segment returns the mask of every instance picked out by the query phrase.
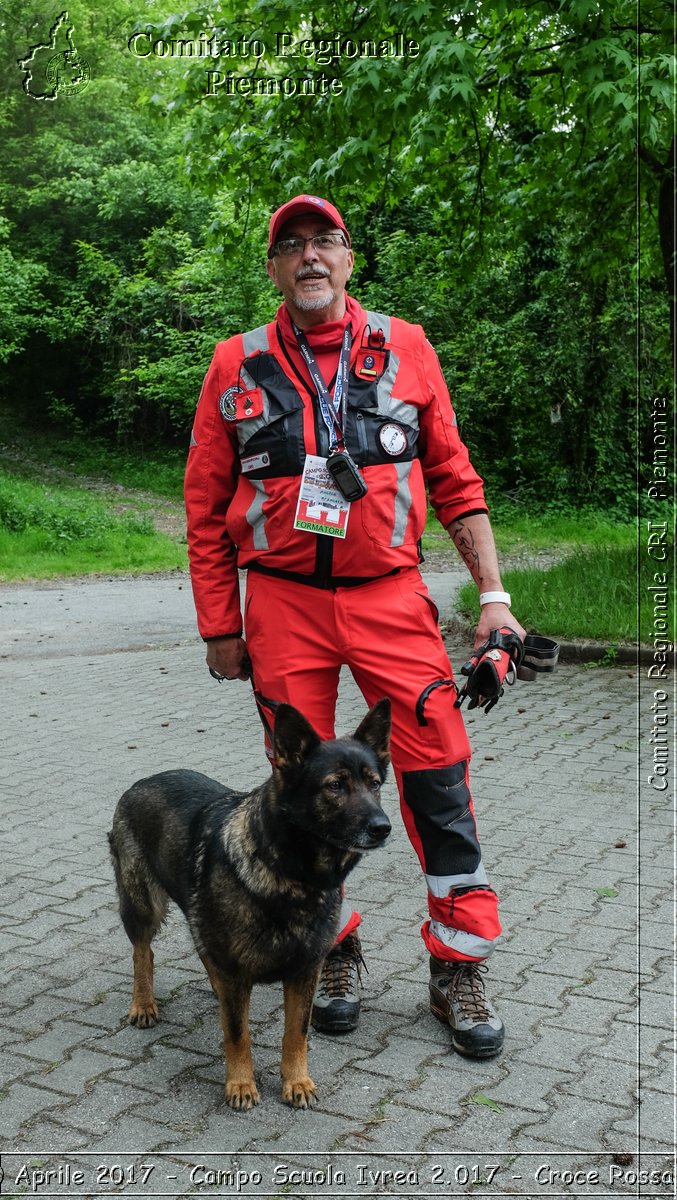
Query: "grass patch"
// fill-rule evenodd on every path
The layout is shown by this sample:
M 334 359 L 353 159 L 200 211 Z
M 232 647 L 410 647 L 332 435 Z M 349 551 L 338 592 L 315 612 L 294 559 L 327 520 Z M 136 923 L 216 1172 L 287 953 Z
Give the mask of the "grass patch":
M 179 500 L 183 499 L 183 482 L 188 448 L 175 450 L 157 449 L 143 453 L 137 450 L 133 453 L 101 441 L 83 439 L 83 443 L 59 442 L 42 447 L 41 461 L 58 466 L 77 475 L 88 476 L 118 484 L 130 488 L 148 491 L 158 496 Z
M 52 487 L 16 477 L 0 470 L 0 580 L 12 580 L 98 573 L 136 573 L 172 569 L 186 566 L 186 550 L 155 530 L 151 518 L 143 515 L 114 513 L 106 499 L 74 487 Z
M 0 403 L 0 444 L 0 464 L 4 460 L 9 468 L 30 478 L 42 473 L 35 467 L 56 468 L 75 477 L 87 477 L 136 489 L 145 490 L 160 496 L 178 500 L 182 498 L 183 478 L 188 450 L 188 433 L 183 447 L 129 445 L 96 435 L 92 430 L 83 429 L 76 420 L 74 430 L 31 422 L 23 411 L 11 405 Z
M 577 511 L 557 509 L 526 513 L 521 506 L 504 503 L 491 511 L 490 517 L 499 556 L 512 555 L 525 555 L 532 551 L 552 551 L 558 554 L 575 551 L 577 547 L 621 547 L 632 548 L 636 543 L 636 525 L 625 518 L 590 509 Z M 447 532 L 442 528 L 431 510 L 428 516 L 423 541 L 424 550 L 440 552 L 450 540 Z
M 611 546 L 592 549 L 579 548 L 564 561 L 546 570 L 529 569 L 504 571 L 503 581 L 512 598 L 513 611 L 527 630 L 565 639 L 585 638 L 612 644 L 637 641 L 637 559 L 635 546 Z M 477 620 L 479 611 L 477 587 L 471 583 L 459 592 L 459 609 L 472 620 Z M 642 585 L 641 629 L 651 629 L 653 610 L 650 595 Z M 647 565 L 647 575 L 646 584 L 653 568 Z
M 615 547 L 633 549 L 636 543 L 636 526 L 624 519 L 615 519 L 607 514 L 591 510 L 583 510 L 579 512 L 543 512 L 537 515 L 527 515 L 518 510 L 500 512 L 492 521 L 498 551 L 502 554 L 513 554 L 530 550 L 569 549 L 585 546 L 603 549 Z

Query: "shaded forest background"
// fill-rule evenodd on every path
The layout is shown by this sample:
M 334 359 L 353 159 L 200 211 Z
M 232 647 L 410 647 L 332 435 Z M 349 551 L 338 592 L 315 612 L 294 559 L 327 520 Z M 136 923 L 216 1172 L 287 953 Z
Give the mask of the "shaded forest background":
M 329 196 L 343 210 L 358 253 L 351 291 L 363 302 L 423 324 L 439 354 L 466 441 L 494 496 L 509 496 L 529 506 L 590 503 L 626 515 L 635 511 L 636 463 L 652 456 L 651 395 L 672 393 L 671 324 L 674 320 L 675 72 L 672 5 L 668 2 L 561 0 L 515 5 L 499 0 L 457 4 L 368 0 L 361 8 L 348 3 L 203 5 L 170 14 L 166 5 L 136 6 L 122 0 L 68 3 L 68 24 L 91 77 L 83 91 L 40 99 L 24 92 L 18 60 L 46 37 L 60 10 L 43 1 L 0 7 L 2 71 L 0 75 L 0 395 L 5 406 L 83 436 L 104 437 L 143 449 L 162 440 L 184 448 L 202 378 L 217 340 L 270 319 L 279 301 L 263 269 L 269 211 L 298 191 Z M 400 31 L 421 44 L 416 59 L 274 57 L 278 31 L 305 37 L 386 38 Z M 205 95 L 208 68 L 251 79 L 338 78 L 343 90 L 336 96 Z M 166 49 L 207 33 L 220 39 L 259 38 L 268 54 L 206 60 Z M 129 52 L 129 38 L 140 30 L 162 49 L 143 58 Z

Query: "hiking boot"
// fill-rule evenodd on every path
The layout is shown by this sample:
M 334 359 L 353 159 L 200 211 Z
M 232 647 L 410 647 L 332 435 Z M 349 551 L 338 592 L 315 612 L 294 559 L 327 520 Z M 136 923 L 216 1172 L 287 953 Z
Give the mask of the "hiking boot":
M 483 963 L 446 961 L 430 956 L 430 1005 L 432 1014 L 450 1026 L 452 1033 L 452 1045 L 457 1052 L 470 1057 L 485 1058 L 497 1055 L 501 1050 L 504 1039 L 504 1027 L 502 1021 L 486 997 L 483 976 L 489 968 Z
M 334 946 L 325 959 L 313 1004 L 311 1022 L 315 1030 L 326 1033 L 341 1033 L 353 1030 L 357 1027 L 360 1010 L 359 985 L 361 978 L 361 968 L 364 964 L 359 937 L 356 933 L 350 933 Z

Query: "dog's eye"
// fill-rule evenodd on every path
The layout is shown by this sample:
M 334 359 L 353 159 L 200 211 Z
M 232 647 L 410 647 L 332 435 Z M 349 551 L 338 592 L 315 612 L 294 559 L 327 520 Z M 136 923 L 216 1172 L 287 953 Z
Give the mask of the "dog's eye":
M 328 786 L 331 790 L 336 791 L 340 791 L 343 785 L 341 779 L 332 779 L 328 781 Z
M 372 791 L 378 791 L 381 785 L 380 780 L 376 779 L 371 779 L 369 782 L 369 786 Z

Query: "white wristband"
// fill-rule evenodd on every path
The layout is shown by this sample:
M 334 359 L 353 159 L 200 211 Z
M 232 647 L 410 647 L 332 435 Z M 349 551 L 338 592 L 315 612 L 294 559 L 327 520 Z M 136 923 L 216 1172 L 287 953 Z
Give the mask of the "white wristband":
M 481 606 L 491 603 L 500 603 L 505 605 L 510 608 L 511 604 L 511 597 L 509 593 L 498 591 L 488 591 L 480 594 L 479 601 Z

